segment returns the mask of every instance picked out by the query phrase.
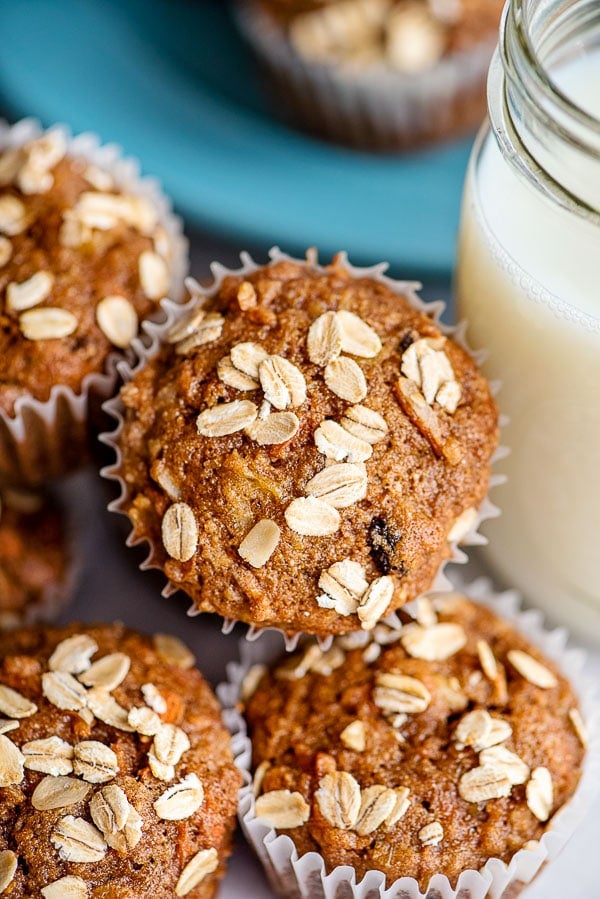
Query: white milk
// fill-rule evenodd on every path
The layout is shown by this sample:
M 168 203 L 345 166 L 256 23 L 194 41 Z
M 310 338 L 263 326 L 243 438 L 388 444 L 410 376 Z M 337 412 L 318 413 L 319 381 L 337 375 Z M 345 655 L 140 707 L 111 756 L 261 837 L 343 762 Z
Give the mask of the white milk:
M 493 494 L 504 513 L 486 529 L 490 542 L 485 551 L 492 568 L 507 584 L 520 588 L 527 598 L 582 633 L 600 639 L 600 227 L 570 214 L 541 196 L 511 169 L 490 134 L 486 139 L 476 176 L 472 162 L 465 187 L 457 280 L 459 314 L 469 322 L 468 335 L 472 346 L 490 349 L 484 369 L 489 378 L 503 381 L 498 406 L 512 419 L 502 434 L 502 442 L 511 447 L 511 455 L 496 467 L 508 475 L 508 483 Z M 554 77 L 563 91 L 600 120 L 600 51 L 569 64 Z

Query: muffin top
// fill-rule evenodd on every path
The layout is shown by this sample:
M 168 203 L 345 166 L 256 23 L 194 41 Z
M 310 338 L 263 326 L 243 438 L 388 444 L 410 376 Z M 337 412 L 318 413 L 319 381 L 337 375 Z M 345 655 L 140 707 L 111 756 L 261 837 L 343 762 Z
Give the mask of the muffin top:
M 375 639 L 358 648 L 354 635 L 337 639 L 326 653 L 313 646 L 288 658 L 263 676 L 255 688 L 262 666 L 250 669 L 245 681 L 246 713 L 253 746 L 257 817 L 290 835 L 300 855 L 313 850 L 322 855 L 328 872 L 338 865 L 353 865 L 360 880 L 370 868 L 384 871 L 388 886 L 401 875 L 415 877 L 425 892 L 431 875 L 440 872 L 454 882 L 463 869 L 479 869 L 492 856 L 508 861 L 514 853 L 542 835 L 553 815 L 571 796 L 577 784 L 583 755 L 584 729 L 572 689 L 559 670 L 510 626 L 491 612 L 459 596 L 451 595 L 421 607 L 421 624 L 414 622 L 393 635 L 380 625 Z
M 409 75 L 417 74 L 432 67 L 448 54 L 467 51 L 478 45 L 496 40 L 503 4 L 502 0 L 255 0 L 260 7 L 284 26 L 293 49 L 306 61 L 355 69 L 378 67 Z
M 222 723 L 218 702 L 194 665 L 193 656 L 180 641 L 162 634 L 149 639 L 118 624 L 102 626 L 73 625 L 61 630 L 31 629 L 0 636 L 0 711 L 5 717 L 1 724 L 0 763 L 0 884 L 13 897 L 92 897 L 96 899 L 134 899 L 177 896 L 212 897 L 223 870 L 233 828 L 240 775 L 233 763 L 229 735 Z
M 111 174 L 79 156 L 69 155 L 66 139 L 60 131 L 54 129 L 18 147 L 3 148 L 0 141 L 0 410 L 12 416 L 17 398 L 28 395 L 45 402 L 54 385 L 64 385 L 78 393 L 86 375 L 103 372 L 109 351 L 126 347 L 137 334 L 139 320 L 149 315 L 162 297 L 169 293 L 175 249 L 160 220 L 164 212 L 149 197 L 120 190 Z
M 0 628 L 11 628 L 28 621 L 38 615 L 52 614 L 52 599 L 57 589 L 64 588 L 71 561 L 66 543 L 65 527 L 62 515 L 58 507 L 39 494 L 8 490 L 0 492 Z
M 159 353 L 121 390 L 125 422 L 116 440 L 122 456 L 117 472 L 128 488 L 120 506 L 132 520 L 135 536 L 151 542 L 153 563 L 163 568 L 172 583 L 189 593 L 199 608 L 259 626 L 325 635 L 372 627 L 384 614 L 429 588 L 453 541 L 469 526 L 487 490 L 490 458 L 497 441 L 497 412 L 487 384 L 470 357 L 398 288 L 373 277 L 353 275 L 340 257 L 324 270 L 311 262 L 279 261 L 246 275 L 227 276 L 208 301 L 204 297 L 173 327 Z

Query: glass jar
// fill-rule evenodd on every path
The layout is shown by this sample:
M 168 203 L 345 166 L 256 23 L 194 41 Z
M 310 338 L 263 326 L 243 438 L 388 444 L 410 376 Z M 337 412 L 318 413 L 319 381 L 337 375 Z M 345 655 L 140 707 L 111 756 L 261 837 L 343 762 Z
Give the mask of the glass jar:
M 488 349 L 484 370 L 490 379 L 501 381 L 498 404 L 510 420 L 502 431 L 502 442 L 510 447 L 510 455 L 496 466 L 509 478 L 493 495 L 503 514 L 487 528 L 486 559 L 496 576 L 506 584 L 520 588 L 526 598 L 581 634 L 600 640 L 600 2 L 596 0 L 513 0 L 504 12 L 498 49 L 488 77 L 488 100 L 491 126 L 480 135 L 471 158 L 464 194 L 456 287 L 460 315 L 468 320 L 470 345 Z

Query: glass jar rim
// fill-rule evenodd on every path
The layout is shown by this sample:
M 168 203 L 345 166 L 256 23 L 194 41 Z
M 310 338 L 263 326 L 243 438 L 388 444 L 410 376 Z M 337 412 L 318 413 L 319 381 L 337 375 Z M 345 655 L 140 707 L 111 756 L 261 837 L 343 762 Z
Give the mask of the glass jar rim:
M 511 28 L 536 87 L 546 99 L 557 105 L 561 111 L 600 136 L 600 120 L 588 110 L 578 105 L 575 99 L 565 94 L 549 71 L 532 37 L 531 29 L 527 27 L 530 21 L 530 0 L 509 0 L 504 8 L 500 32 L 501 38 L 500 45 L 505 72 L 510 65 L 506 43 L 507 28 Z
M 569 47 L 573 19 L 571 7 L 563 0 L 567 15 L 560 11 L 561 0 L 509 0 L 501 20 L 499 44 L 491 64 L 488 79 L 488 106 L 490 123 L 502 155 L 518 174 L 552 201 L 577 216 L 600 225 L 600 201 L 595 186 L 588 200 L 588 185 L 597 183 L 595 172 L 600 171 L 600 121 L 579 106 L 559 88 L 536 45 L 549 38 L 555 42 L 551 49 L 563 51 Z M 600 5 L 592 7 L 583 0 L 578 11 L 592 9 L 592 18 L 584 17 L 584 26 L 600 24 Z M 565 152 L 572 158 L 580 159 L 584 167 L 565 168 L 560 155 Z M 581 173 L 585 168 L 593 171 L 595 177 L 582 188 Z M 547 150 L 544 143 L 552 140 L 553 150 Z

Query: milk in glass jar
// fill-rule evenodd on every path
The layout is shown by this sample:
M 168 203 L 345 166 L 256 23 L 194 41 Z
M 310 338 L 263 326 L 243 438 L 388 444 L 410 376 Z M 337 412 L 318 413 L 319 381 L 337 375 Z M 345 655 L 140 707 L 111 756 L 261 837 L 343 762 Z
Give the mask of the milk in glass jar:
M 457 282 L 459 314 L 469 321 L 468 335 L 472 346 L 490 351 L 484 369 L 489 378 L 500 380 L 499 407 L 510 419 L 501 436 L 512 452 L 497 468 L 508 474 L 507 484 L 494 492 L 503 514 L 488 527 L 487 561 L 504 583 L 517 586 L 528 599 L 576 631 L 600 640 L 600 0 L 511 0 L 502 21 L 499 48 L 490 70 L 488 96 L 491 126 L 478 139 L 470 164 L 463 203 Z

